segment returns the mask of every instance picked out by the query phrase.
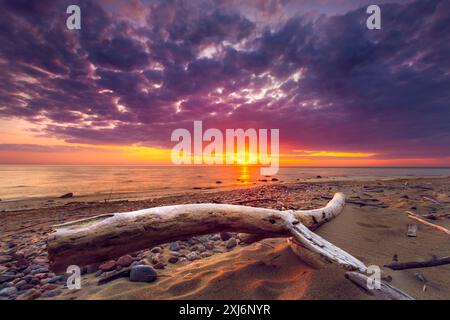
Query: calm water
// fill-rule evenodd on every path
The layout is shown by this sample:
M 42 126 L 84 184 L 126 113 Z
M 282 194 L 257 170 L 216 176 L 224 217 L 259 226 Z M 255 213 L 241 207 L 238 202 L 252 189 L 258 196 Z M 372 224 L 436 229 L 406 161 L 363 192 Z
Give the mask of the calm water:
M 266 178 L 260 176 L 258 167 L 214 167 L 210 166 L 194 167 L 168 166 L 49 166 L 15 165 L 0 165 L 0 199 L 7 200 L 33 197 L 56 196 L 71 192 L 77 195 L 133 193 L 151 195 L 177 193 L 191 190 L 195 187 L 211 189 L 220 189 L 257 184 L 268 184 L 257 180 Z M 450 176 L 450 168 L 323 168 L 283 167 L 275 177 L 285 182 L 301 181 L 311 179 L 319 175 L 324 178 L 343 179 L 368 179 L 374 177 L 380 178 L 422 176 Z M 216 181 L 223 182 L 217 185 Z

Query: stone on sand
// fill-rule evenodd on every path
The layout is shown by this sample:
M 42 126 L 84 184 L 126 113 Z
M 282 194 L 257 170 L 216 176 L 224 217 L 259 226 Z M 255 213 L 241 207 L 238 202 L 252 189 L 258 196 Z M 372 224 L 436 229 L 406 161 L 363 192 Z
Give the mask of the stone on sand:
M 155 281 L 157 278 L 157 274 L 155 270 L 149 266 L 145 265 L 138 265 L 131 268 L 130 277 L 130 281 L 135 282 L 145 282 L 149 283 Z

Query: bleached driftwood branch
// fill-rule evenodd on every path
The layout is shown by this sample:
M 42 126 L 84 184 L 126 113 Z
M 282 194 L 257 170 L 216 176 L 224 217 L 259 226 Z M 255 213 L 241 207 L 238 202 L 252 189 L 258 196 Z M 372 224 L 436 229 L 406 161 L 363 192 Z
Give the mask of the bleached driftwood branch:
M 342 211 L 345 205 L 345 196 L 341 193 L 336 193 L 329 203 L 323 208 L 311 210 L 288 210 L 284 211 L 236 205 L 218 204 L 190 204 L 158 207 L 131 212 L 106 214 L 53 226 L 54 231 L 48 237 L 47 245 L 51 270 L 58 272 L 65 271 L 68 266 L 73 264 L 81 266 L 100 262 L 126 254 L 172 241 L 186 239 L 193 236 L 215 233 L 224 231 L 246 233 L 248 242 L 254 242 L 265 238 L 282 237 L 292 237 L 291 246 L 296 254 L 311 264 L 315 261 L 336 262 L 347 270 L 363 274 L 368 270 L 364 263 L 311 231 L 334 218 Z
M 370 295 L 379 297 L 388 300 L 414 300 L 414 298 L 402 291 L 398 289 L 387 283 L 380 281 L 379 286 L 381 287 L 378 289 L 369 289 L 367 285 L 368 281 L 372 282 L 367 276 L 361 273 L 355 272 L 346 272 L 346 278 L 359 287 L 365 292 Z
M 256 238 L 287 237 L 292 236 L 299 243 L 340 264 L 345 265 L 347 269 L 356 270 L 361 268 L 362 263 L 355 259 L 351 259 L 349 254 L 312 234 L 308 229 L 314 229 L 338 215 L 342 210 L 345 204 L 345 196 L 338 192 L 324 208 L 313 210 L 285 211 L 236 205 L 218 204 L 190 204 L 158 207 L 131 212 L 107 214 L 54 226 L 54 231 L 48 236 L 48 250 L 51 269 L 58 272 L 72 264 L 83 265 L 96 263 L 128 253 L 152 247 L 156 245 L 199 235 L 226 231 L 253 234 Z

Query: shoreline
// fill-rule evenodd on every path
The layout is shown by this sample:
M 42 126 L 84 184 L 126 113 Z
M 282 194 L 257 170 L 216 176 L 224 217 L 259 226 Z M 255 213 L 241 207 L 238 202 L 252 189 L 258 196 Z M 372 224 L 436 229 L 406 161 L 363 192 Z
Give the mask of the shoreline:
M 343 182 L 362 182 L 385 181 L 414 180 L 433 179 L 449 179 L 449 176 L 406 176 L 384 177 L 376 177 L 369 176 L 356 179 L 353 177 L 333 177 L 297 179 L 294 181 L 270 181 L 240 185 L 217 187 L 205 187 L 197 186 L 181 191 L 166 192 L 156 191 L 130 191 L 126 192 L 98 193 L 76 195 L 63 199 L 62 195 L 35 196 L 13 199 L 0 200 L 0 215 L 6 212 L 11 212 L 23 210 L 29 210 L 54 207 L 67 205 L 69 203 L 79 203 L 86 202 L 90 203 L 103 202 L 126 201 L 142 201 L 150 199 L 155 199 L 167 197 L 178 196 L 191 195 L 226 192 L 236 190 L 243 190 L 267 186 L 278 185 L 289 185 L 301 183 L 311 183 L 313 184 Z

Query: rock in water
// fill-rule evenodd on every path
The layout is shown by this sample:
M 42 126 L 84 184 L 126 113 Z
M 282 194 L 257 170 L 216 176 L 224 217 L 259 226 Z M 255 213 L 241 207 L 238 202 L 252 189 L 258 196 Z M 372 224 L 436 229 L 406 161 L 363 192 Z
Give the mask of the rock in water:
M 59 197 L 62 199 L 66 199 L 71 198 L 73 197 L 73 193 L 67 193 Z
M 149 266 L 143 265 L 138 265 L 131 268 L 130 277 L 130 281 L 137 282 L 145 282 L 149 283 L 155 281 L 157 278 L 157 274 L 155 270 Z

